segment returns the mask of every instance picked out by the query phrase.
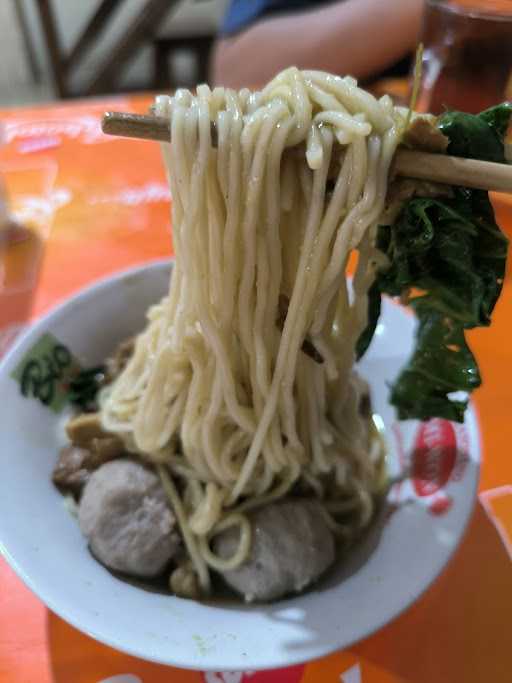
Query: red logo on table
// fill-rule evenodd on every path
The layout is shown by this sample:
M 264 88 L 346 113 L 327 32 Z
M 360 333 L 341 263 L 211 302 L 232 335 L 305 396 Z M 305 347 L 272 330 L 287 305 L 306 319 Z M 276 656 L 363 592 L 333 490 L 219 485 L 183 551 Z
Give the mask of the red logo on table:
M 430 506 L 431 513 L 439 515 L 447 512 L 451 506 L 451 499 L 444 494 L 442 490 L 449 480 L 455 468 L 457 459 L 457 439 L 453 425 L 448 421 L 441 419 L 433 419 L 420 425 L 412 451 L 412 468 L 411 477 L 414 490 L 419 497 L 426 497 L 435 496 Z

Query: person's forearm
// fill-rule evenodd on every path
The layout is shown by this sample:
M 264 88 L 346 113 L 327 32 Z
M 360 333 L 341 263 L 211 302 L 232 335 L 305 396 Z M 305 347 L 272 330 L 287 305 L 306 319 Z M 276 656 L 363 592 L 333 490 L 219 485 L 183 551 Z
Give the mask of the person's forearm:
M 405 55 L 416 44 L 423 6 L 423 0 L 349 0 L 312 11 L 264 19 L 239 35 L 219 41 L 214 51 L 212 75 L 214 83 L 237 88 L 246 85 L 261 85 L 282 69 L 294 64 L 300 68 L 314 68 L 342 74 L 350 73 L 358 78 L 364 78 L 387 67 Z

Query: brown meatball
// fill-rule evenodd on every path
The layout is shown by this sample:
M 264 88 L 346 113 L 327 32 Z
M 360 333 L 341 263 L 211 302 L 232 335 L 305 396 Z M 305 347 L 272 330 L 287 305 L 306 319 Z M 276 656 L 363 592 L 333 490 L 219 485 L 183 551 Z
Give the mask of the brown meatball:
M 246 601 L 269 601 L 278 599 L 288 594 L 300 592 L 317 579 L 335 560 L 335 542 L 317 502 L 302 500 L 289 500 L 269 505 L 256 511 L 250 515 L 253 535 L 251 551 L 248 559 L 238 569 L 222 572 L 223 579 L 231 588 L 244 595 Z M 214 540 L 214 550 L 220 557 L 227 558 L 233 555 L 237 546 L 239 533 L 234 527 L 219 534 Z
M 161 573 L 178 548 L 179 538 L 175 530 L 176 524 L 175 518 L 169 507 L 159 480 L 155 473 L 138 463 L 128 459 L 120 459 L 103 465 L 91 475 L 84 489 L 79 508 L 79 521 L 81 529 L 88 540 L 93 554 L 105 565 L 115 570 L 136 576 L 151 578 Z

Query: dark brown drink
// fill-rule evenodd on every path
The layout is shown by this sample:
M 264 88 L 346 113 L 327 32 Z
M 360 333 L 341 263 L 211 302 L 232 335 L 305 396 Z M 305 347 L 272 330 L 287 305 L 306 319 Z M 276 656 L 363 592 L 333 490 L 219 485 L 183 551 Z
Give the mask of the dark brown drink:
M 488 0 L 427 0 L 422 35 L 424 50 L 422 87 L 417 109 L 438 114 L 446 109 L 457 109 L 474 113 L 512 97 L 512 1 Z

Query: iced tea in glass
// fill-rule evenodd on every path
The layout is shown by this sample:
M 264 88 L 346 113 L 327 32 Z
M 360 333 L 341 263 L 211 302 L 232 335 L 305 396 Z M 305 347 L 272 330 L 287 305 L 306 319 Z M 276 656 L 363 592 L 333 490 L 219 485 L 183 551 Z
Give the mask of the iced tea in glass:
M 446 109 L 454 109 L 475 113 L 512 97 L 512 0 L 426 0 L 421 40 L 424 44 L 423 75 L 419 101 L 417 107 L 421 111 L 429 111 L 437 115 Z

